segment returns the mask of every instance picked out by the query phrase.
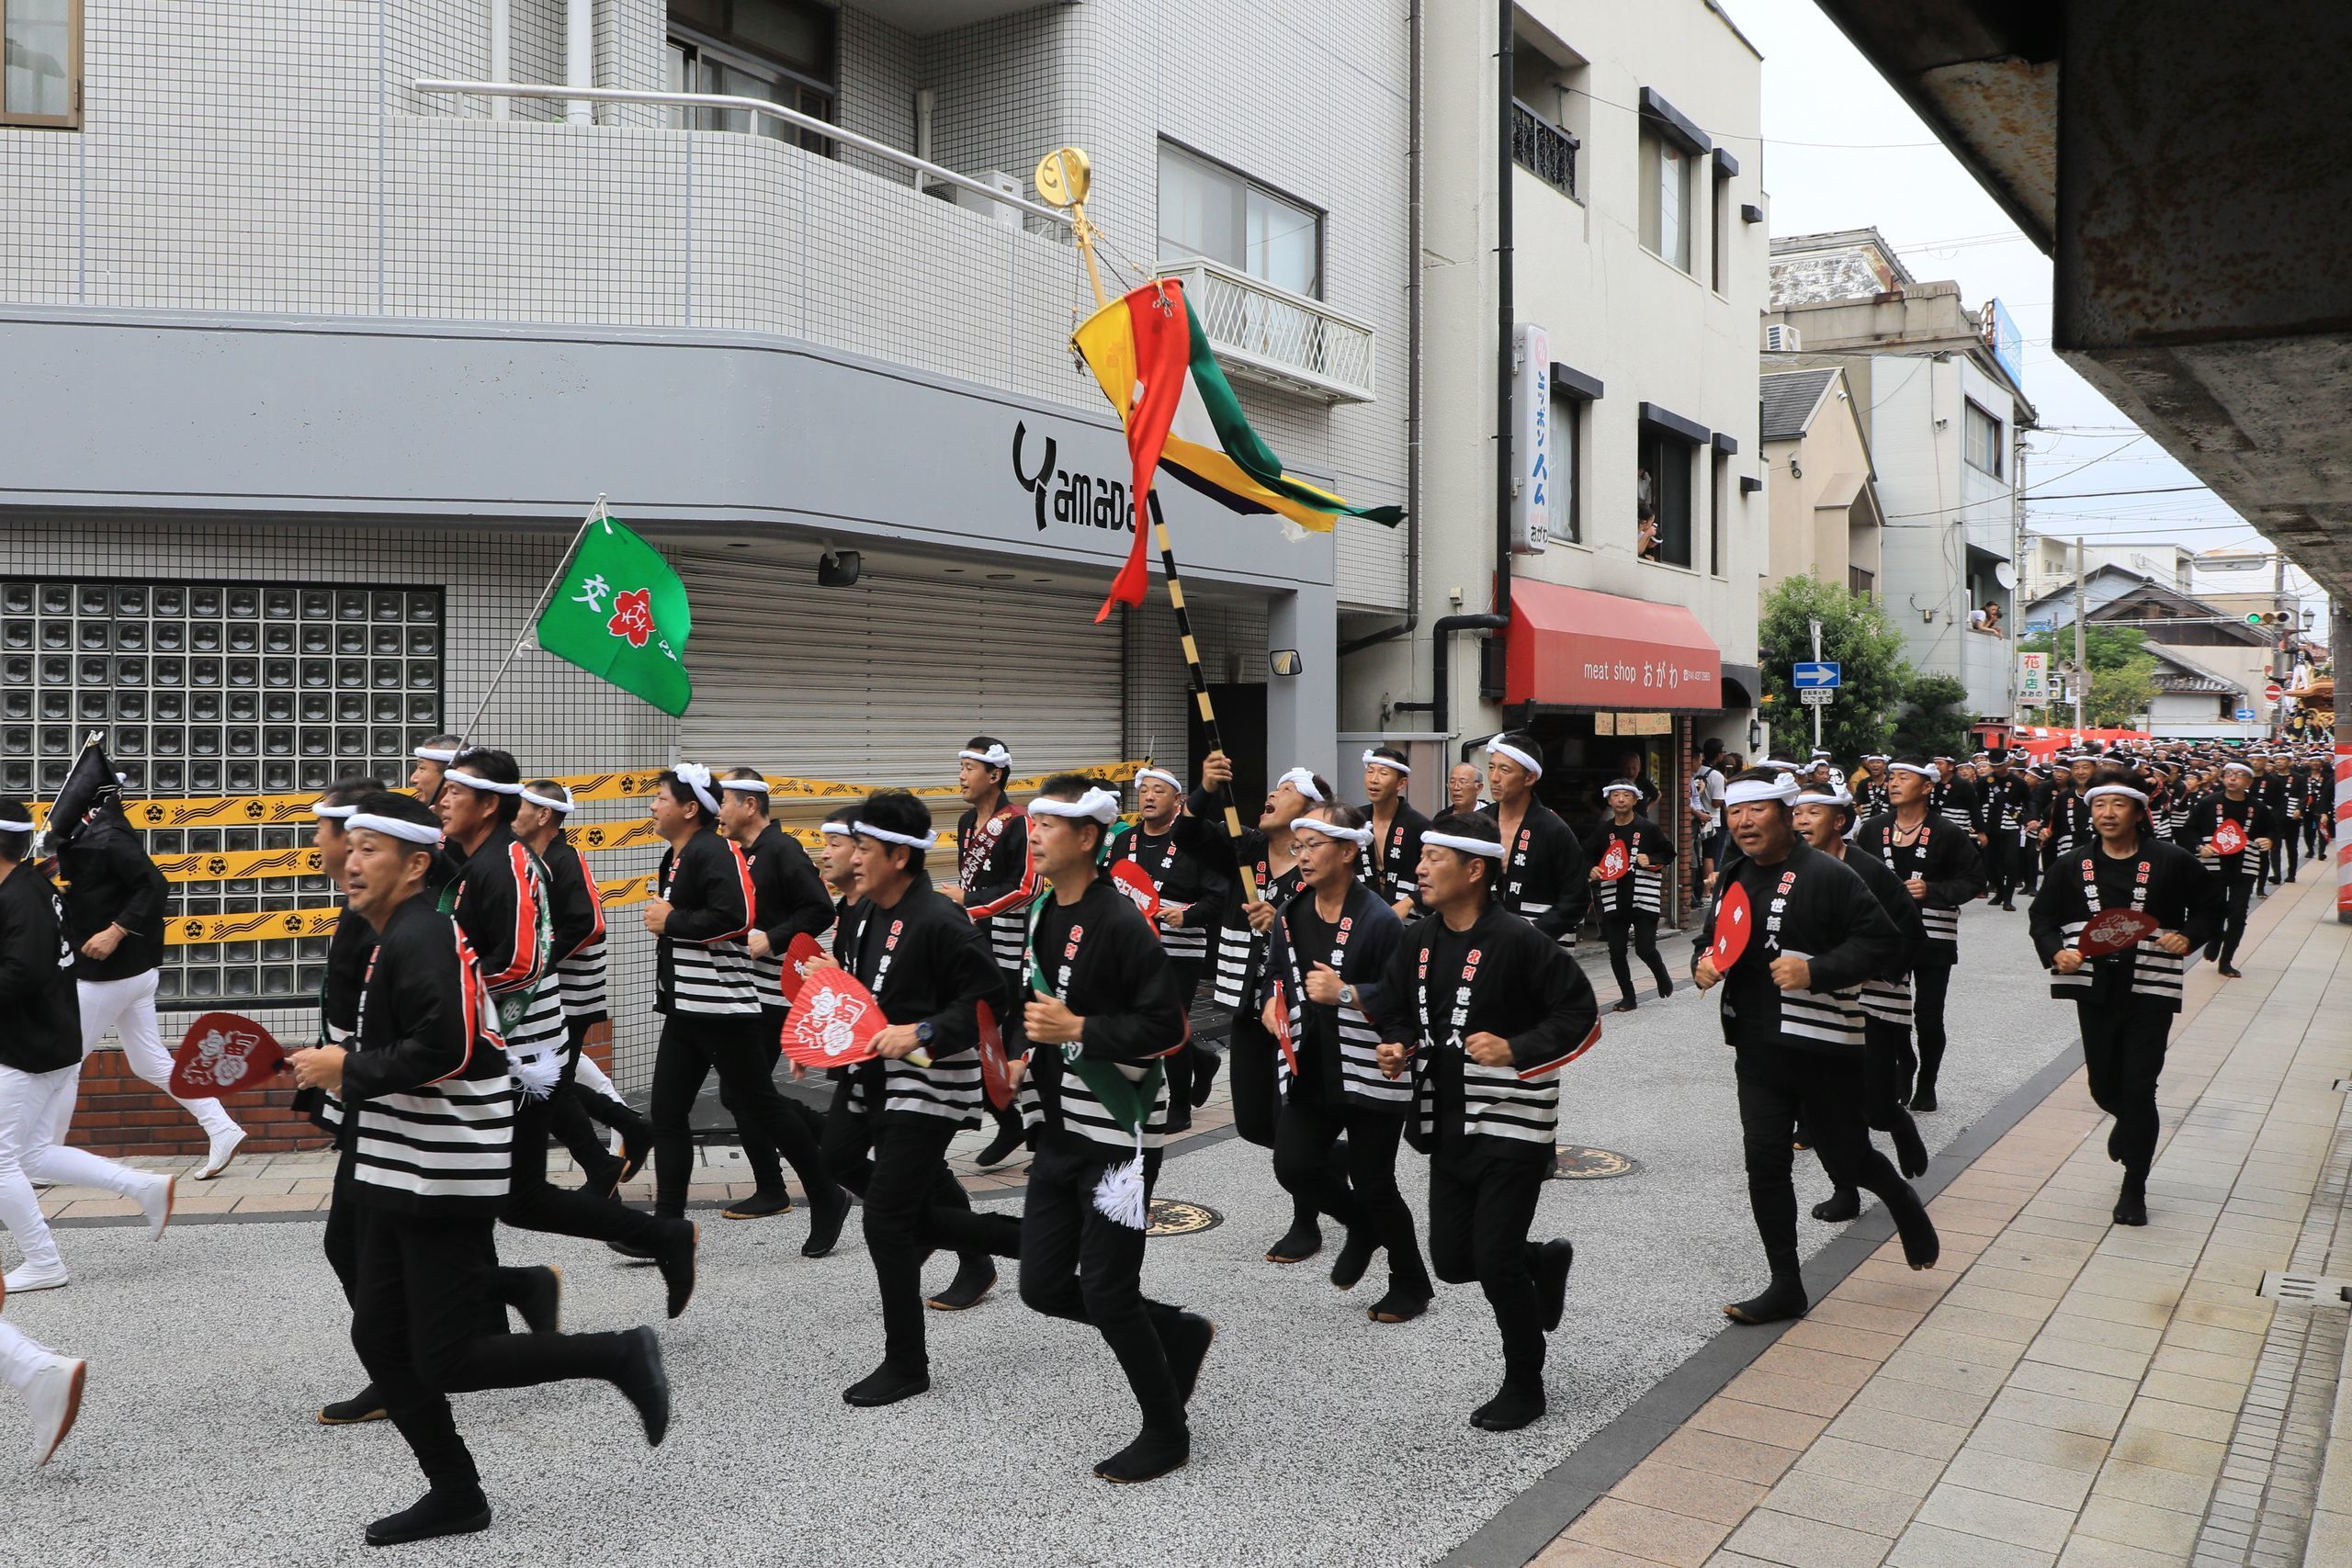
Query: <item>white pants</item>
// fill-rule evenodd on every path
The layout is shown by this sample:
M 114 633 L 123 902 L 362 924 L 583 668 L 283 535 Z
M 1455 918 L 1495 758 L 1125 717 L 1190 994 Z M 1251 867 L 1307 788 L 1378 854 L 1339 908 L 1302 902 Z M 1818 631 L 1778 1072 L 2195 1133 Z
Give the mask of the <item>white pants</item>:
M 35 1373 L 52 1352 L 5 1322 L 0 1322 L 0 1382 L 19 1393 L 29 1387 Z
M 85 1058 L 110 1029 L 119 1035 L 128 1065 L 138 1077 L 160 1089 L 168 1089 L 174 1061 L 161 1042 L 155 1002 L 159 976 L 154 970 L 138 976 L 109 981 L 77 980 L 82 1028 L 82 1050 Z M 216 1099 L 175 1100 L 191 1114 L 210 1138 L 236 1132 L 237 1124 Z
M 81 1069 L 76 1066 L 37 1075 L 0 1066 L 0 1220 L 25 1252 L 28 1262 L 44 1269 L 61 1265 L 53 1235 L 40 1210 L 30 1183 L 32 1179 L 91 1188 L 135 1200 L 152 1191 L 164 1179 L 64 1145 Z

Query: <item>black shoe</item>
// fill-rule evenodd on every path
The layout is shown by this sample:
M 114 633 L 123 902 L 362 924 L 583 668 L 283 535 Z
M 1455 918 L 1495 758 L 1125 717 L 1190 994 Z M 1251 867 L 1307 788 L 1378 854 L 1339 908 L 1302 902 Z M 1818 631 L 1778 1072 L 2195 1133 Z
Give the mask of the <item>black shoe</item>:
M 1214 1083 L 1222 1064 L 1222 1058 L 1214 1052 L 1199 1051 L 1194 1065 L 1194 1075 L 1191 1088 L 1190 1100 L 1194 1108 L 1204 1107 L 1210 1098 Z
M 1026 1128 L 1017 1125 L 1001 1127 L 996 1135 L 977 1156 L 976 1163 L 984 1168 L 995 1166 L 1009 1158 L 1023 1145 Z
M 2143 1182 L 2127 1179 L 2120 1193 L 2112 1215 L 2115 1224 L 2126 1226 L 2146 1226 L 2148 1219 Z
M 1525 1387 L 1506 1382 L 1497 1395 L 1473 1412 L 1469 1423 L 1476 1428 L 1497 1432 L 1516 1430 L 1530 1425 L 1546 1413 L 1545 1395 L 1541 1386 Z
M 1896 1224 L 1908 1266 L 1916 1271 L 1932 1268 L 1940 1258 L 1940 1241 L 1928 1211 L 1906 1183 L 1881 1195 Z
M 788 1192 L 780 1190 L 773 1192 L 756 1192 L 751 1197 L 733 1202 L 722 1211 L 722 1217 L 732 1220 L 770 1218 L 790 1213 L 793 1207 Z
M 659 1262 L 659 1252 L 639 1247 L 633 1244 L 611 1239 L 607 1244 L 608 1249 L 635 1262 L 643 1263 Z
M 1395 1324 L 1410 1321 L 1423 1314 L 1430 1305 L 1431 1296 L 1426 1289 L 1417 1290 L 1392 1285 L 1388 1292 L 1367 1310 L 1369 1320 L 1379 1323 Z
M 2224 964 L 2220 967 L 2219 973 L 2222 978 L 2237 978 L 2242 977 L 2242 972 L 2233 965 Z
M 639 1415 L 649 1446 L 657 1447 L 664 1440 L 671 1420 L 671 1392 L 658 1337 L 650 1327 L 641 1325 L 624 1334 L 627 1344 L 624 1363 L 613 1381 Z
M 523 1298 L 512 1303 L 529 1331 L 536 1334 L 551 1334 L 560 1331 L 561 1271 L 554 1266 L 539 1266 L 524 1270 L 531 1276 L 527 1292 Z
M 1336 1258 L 1329 1274 L 1330 1282 L 1341 1291 L 1352 1290 L 1362 1280 L 1380 1245 L 1369 1236 L 1361 1237 L 1351 1233 L 1347 1238 Z
M 1907 1179 L 1920 1177 L 1928 1168 L 1930 1157 L 1917 1126 L 1908 1114 L 1897 1111 L 1890 1134 L 1894 1147 L 1898 1172 Z
M 935 1310 L 952 1312 L 970 1309 L 985 1298 L 998 1280 L 999 1275 L 992 1260 L 985 1255 L 973 1255 L 961 1259 L 956 1275 L 947 1289 L 926 1298 L 926 1305 Z
M 1909 1110 L 1916 1113 L 1934 1113 L 1937 1110 L 1936 1085 L 1933 1079 L 1923 1078 L 1919 1081 L 1911 1097 Z
M 1815 1219 L 1825 1223 L 1844 1224 L 1857 1218 L 1860 1211 L 1858 1192 L 1854 1189 L 1842 1187 L 1836 1190 L 1831 1197 L 1812 1207 L 1811 1213 Z
M 2209 963 L 2217 961 L 2220 955 L 2220 944 L 2216 942 L 2208 944 L 2203 950 L 2202 956 L 2205 961 Z
M 652 1154 L 654 1141 L 650 1122 L 632 1111 L 628 1118 L 617 1122 L 623 1142 L 620 1174 L 616 1185 L 627 1182 L 644 1169 Z
M 1557 1329 L 1564 1313 L 1566 1290 L 1575 1254 L 1573 1244 L 1566 1239 L 1555 1239 L 1542 1244 L 1538 1248 L 1532 1269 L 1546 1333 Z
M 904 1372 L 885 1364 L 844 1392 L 842 1398 L 850 1405 L 864 1408 L 886 1406 L 925 1393 L 932 1386 L 926 1371 Z
M 1611 1012 L 1620 1014 L 1632 1012 L 1637 1010 L 1637 1003 L 1629 998 L 1621 1000 L 1611 1009 Z
M 1148 1428 L 1122 1450 L 1094 1466 L 1093 1473 L 1099 1478 L 1116 1484 L 1130 1484 L 1151 1481 L 1171 1472 L 1188 1463 L 1190 1452 L 1189 1429 L 1181 1427 L 1171 1433 L 1157 1433 Z
M 2013 901 L 2005 899 L 1998 907 L 2007 912 L 2016 912 L 2016 907 Z
M 1661 999 L 1669 998 L 1674 994 L 1675 987 L 1670 976 L 1661 975 L 1656 976 L 1659 987 L 1658 995 Z
M 431 1492 L 412 1506 L 367 1525 L 366 1542 L 372 1547 L 387 1547 L 447 1536 L 480 1532 L 490 1526 L 492 1512 L 478 1487 L 465 1493 Z
M 315 1417 L 317 1424 L 330 1427 L 360 1424 L 386 1419 L 388 1412 L 377 1387 L 372 1382 L 356 1394 L 346 1399 L 327 1404 L 319 1409 Z
M 1164 1353 L 1177 1383 L 1181 1400 L 1188 1405 L 1193 1394 L 1201 1369 L 1216 1336 L 1216 1325 L 1203 1314 L 1182 1312 L 1160 1334 Z
M 1300 1262 L 1316 1255 L 1321 1249 L 1322 1238 L 1319 1227 L 1311 1221 L 1302 1223 L 1295 1221 L 1291 1229 L 1268 1250 L 1265 1256 L 1268 1261 L 1283 1264 Z
M 1750 1325 L 1759 1325 L 1802 1317 L 1809 1309 L 1810 1303 L 1800 1278 L 1793 1274 L 1776 1278 L 1764 1292 L 1746 1301 L 1728 1304 L 1722 1310 L 1735 1322 Z
M 680 1221 L 682 1234 L 675 1235 L 659 1256 L 658 1262 L 665 1284 L 667 1316 L 673 1319 L 683 1314 L 695 1289 L 699 1235 L 699 1224 Z
M 583 1178 L 580 1190 L 590 1195 L 606 1198 L 615 1197 L 623 1179 L 625 1165 L 621 1159 L 608 1155 L 602 1160 L 583 1163 L 581 1167 Z
M 803 1257 L 813 1258 L 827 1257 L 837 1246 L 851 1208 L 850 1196 L 844 1189 L 834 1187 L 823 1197 L 812 1194 L 810 1198 L 811 1218 L 810 1233 L 802 1248 Z

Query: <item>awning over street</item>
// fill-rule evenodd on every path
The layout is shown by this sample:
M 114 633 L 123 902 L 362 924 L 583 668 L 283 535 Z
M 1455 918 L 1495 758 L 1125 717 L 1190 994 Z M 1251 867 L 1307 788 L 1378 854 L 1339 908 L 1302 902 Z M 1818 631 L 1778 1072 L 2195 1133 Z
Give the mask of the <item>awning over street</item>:
M 1507 706 L 1576 707 L 1714 712 L 1721 706 L 1723 665 L 1719 650 L 1689 609 L 1520 578 L 1511 583 L 1511 617 L 1506 632 L 1504 703 Z

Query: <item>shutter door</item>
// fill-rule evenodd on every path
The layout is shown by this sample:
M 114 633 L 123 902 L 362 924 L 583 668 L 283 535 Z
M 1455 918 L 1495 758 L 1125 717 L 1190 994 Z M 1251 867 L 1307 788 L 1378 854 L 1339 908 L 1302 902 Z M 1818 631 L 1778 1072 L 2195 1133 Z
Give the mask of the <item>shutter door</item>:
M 820 588 L 807 572 L 684 552 L 675 558 L 694 607 L 695 702 L 681 724 L 681 755 L 717 766 L 754 765 L 765 772 L 872 784 L 953 784 L 958 748 L 975 733 L 1002 737 L 1020 776 L 1122 760 L 1124 662 L 1119 623 L 1091 624 L 1100 593 L 1026 584 L 892 579 L 888 567 L 852 589 Z

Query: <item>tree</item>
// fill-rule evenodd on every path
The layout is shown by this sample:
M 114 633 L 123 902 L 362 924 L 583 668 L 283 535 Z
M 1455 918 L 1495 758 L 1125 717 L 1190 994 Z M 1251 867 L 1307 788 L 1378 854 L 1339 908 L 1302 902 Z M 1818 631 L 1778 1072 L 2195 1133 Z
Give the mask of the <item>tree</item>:
M 1894 716 L 1902 710 L 1916 675 L 1903 655 L 1901 636 L 1876 602 L 1808 575 L 1786 578 L 1765 596 L 1759 614 L 1764 714 L 1776 729 L 1775 749 L 1781 755 L 1810 748 L 1811 716 L 1799 700 L 1792 678 L 1792 664 L 1813 658 L 1809 622 L 1817 618 L 1822 624 L 1821 659 L 1840 664 L 1842 683 L 1834 701 L 1823 709 L 1823 745 L 1847 765 L 1864 753 L 1886 749 Z
M 1914 674 L 1904 691 L 1904 707 L 1894 728 L 1894 741 L 1890 750 L 1898 755 L 1912 752 L 1931 757 L 1939 755 L 1965 756 L 1973 750 L 1966 686 L 1952 676 Z
M 2145 634 L 2141 628 L 2085 626 L 2085 657 L 2089 669 L 2089 682 L 2085 700 L 2085 723 L 2089 728 L 2130 728 L 2148 712 L 2154 698 L 2154 659 L 2144 650 Z M 2060 634 L 2039 634 L 2019 643 L 2019 652 L 2052 652 L 2054 662 L 2073 659 L 2073 635 L 2071 627 Z

